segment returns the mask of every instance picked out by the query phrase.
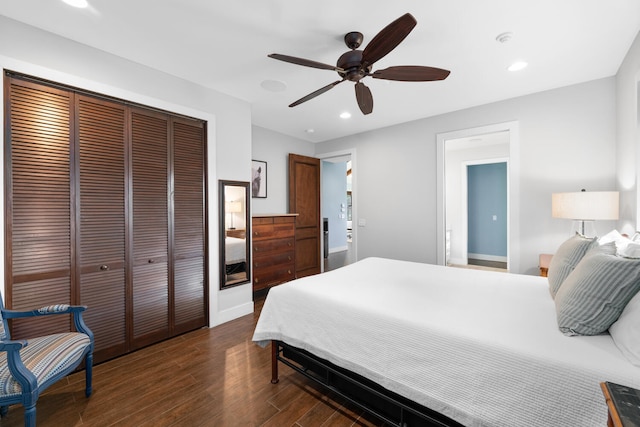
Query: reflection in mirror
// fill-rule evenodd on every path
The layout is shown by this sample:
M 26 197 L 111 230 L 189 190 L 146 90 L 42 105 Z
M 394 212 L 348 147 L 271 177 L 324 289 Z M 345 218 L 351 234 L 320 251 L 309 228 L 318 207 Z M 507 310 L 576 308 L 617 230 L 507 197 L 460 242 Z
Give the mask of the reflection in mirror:
M 246 233 L 250 216 L 249 212 L 250 208 L 248 204 L 249 198 L 249 182 L 219 180 L 219 189 L 220 255 L 220 289 L 250 282 L 250 258 L 250 234 Z

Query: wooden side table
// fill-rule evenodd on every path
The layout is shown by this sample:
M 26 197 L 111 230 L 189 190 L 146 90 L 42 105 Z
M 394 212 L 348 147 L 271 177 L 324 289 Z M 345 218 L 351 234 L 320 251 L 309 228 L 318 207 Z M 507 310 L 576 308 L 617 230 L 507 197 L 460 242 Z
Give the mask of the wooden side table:
M 600 384 L 608 409 L 608 416 L 607 427 L 635 427 L 640 426 L 640 390 L 635 389 L 610 382 L 602 382 Z
M 235 229 L 227 229 L 226 232 L 227 237 L 233 237 L 243 239 L 247 238 L 246 237 L 246 230 L 244 229 L 237 229 L 233 228 Z
M 548 268 L 552 257 L 553 257 L 553 254 L 540 254 L 539 257 L 539 262 L 540 276 L 545 277 L 547 277 L 548 272 Z

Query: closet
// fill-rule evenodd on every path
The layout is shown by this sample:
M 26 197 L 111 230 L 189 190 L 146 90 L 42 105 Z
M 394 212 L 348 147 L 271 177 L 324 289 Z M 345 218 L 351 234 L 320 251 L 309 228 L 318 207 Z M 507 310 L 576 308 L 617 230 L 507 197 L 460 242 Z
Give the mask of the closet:
M 206 252 L 205 153 L 206 124 L 201 121 L 8 73 L 5 77 L 5 301 L 8 308 L 23 309 L 58 303 L 86 304 L 85 321 L 95 334 L 95 360 L 99 362 L 208 324 Z M 11 324 L 12 336 L 18 338 L 71 329 L 72 325 L 64 318 L 52 326 L 49 318 L 45 323 L 16 321 Z

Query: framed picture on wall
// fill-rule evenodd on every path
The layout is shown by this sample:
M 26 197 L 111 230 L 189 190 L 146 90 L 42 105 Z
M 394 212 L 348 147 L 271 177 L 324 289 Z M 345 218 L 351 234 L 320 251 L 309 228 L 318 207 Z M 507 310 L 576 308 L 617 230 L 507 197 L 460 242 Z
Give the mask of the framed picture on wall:
M 267 162 L 258 160 L 252 160 L 251 181 L 251 190 L 252 198 L 267 198 Z

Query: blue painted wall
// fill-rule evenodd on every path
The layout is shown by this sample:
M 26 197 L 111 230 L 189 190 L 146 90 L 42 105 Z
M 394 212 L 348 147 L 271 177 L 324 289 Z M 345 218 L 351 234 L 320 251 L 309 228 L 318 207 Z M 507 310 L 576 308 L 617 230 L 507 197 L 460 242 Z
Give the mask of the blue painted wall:
M 333 163 L 334 162 L 322 161 L 322 216 L 329 219 L 329 249 L 330 253 L 334 249 L 344 250 L 347 246 L 347 213 L 346 209 L 347 203 L 347 163 L 343 162 Z
M 468 211 L 468 253 L 507 257 L 507 166 L 506 162 L 475 165 L 467 165 Z

